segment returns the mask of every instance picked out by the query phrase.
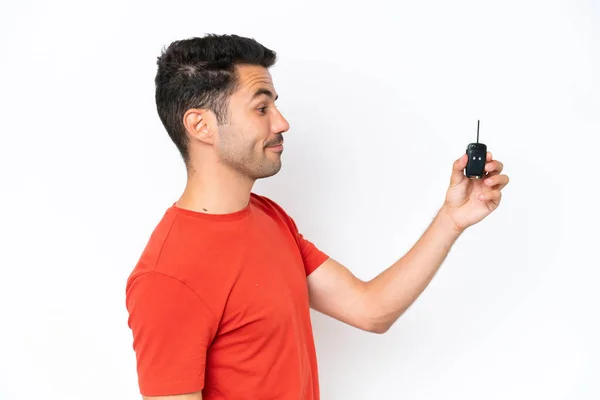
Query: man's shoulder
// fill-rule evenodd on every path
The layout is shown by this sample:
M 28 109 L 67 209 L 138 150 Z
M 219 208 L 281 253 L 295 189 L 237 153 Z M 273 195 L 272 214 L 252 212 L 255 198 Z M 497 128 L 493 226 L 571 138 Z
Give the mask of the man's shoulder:
M 252 192 L 251 195 L 252 200 L 256 206 L 271 214 L 275 214 L 280 217 L 287 219 L 291 218 L 290 216 L 281 204 L 269 197 L 264 195 L 260 195 L 256 193 Z
M 298 228 L 295 221 L 291 215 L 284 209 L 282 205 L 270 198 L 266 196 L 252 193 L 252 197 L 254 198 L 254 202 L 271 218 L 277 220 L 281 224 L 285 225 L 287 231 L 289 231 L 295 238 L 298 232 Z
M 126 293 L 129 297 L 135 282 L 143 282 L 154 285 L 178 286 L 182 290 L 190 290 L 198 297 L 217 315 L 222 310 L 227 292 L 234 281 L 236 265 L 228 263 L 229 258 L 225 256 L 231 243 L 213 237 L 214 232 L 208 229 L 212 224 L 201 219 L 191 220 L 180 214 L 176 208 L 170 207 L 157 224 L 136 263 L 126 280 Z
M 207 255 L 211 253 L 211 244 L 208 238 L 211 234 L 201 227 L 205 226 L 202 220 L 190 222 L 187 218 L 182 218 L 176 207 L 170 206 L 164 213 L 152 231 L 135 265 L 128 278 L 128 285 L 136 278 L 150 272 L 156 273 L 176 279 L 185 281 L 190 270 L 200 270 L 203 265 L 210 265 Z

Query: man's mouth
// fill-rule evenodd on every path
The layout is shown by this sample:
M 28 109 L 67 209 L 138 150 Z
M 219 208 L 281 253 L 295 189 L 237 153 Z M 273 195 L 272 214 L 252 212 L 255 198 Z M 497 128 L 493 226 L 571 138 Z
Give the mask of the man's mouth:
M 270 149 L 275 150 L 279 150 L 283 151 L 283 142 L 280 142 L 280 143 L 268 146 L 267 148 Z

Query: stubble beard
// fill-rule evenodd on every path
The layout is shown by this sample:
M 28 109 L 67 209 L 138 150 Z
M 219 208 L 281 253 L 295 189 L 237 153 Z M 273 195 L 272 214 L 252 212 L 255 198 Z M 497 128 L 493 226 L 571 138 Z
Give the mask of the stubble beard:
M 281 154 L 265 154 L 270 151 L 264 148 L 260 151 L 256 150 L 253 144 L 245 145 L 242 143 L 236 143 L 236 140 L 230 132 L 228 132 L 220 136 L 219 157 L 221 162 L 243 176 L 255 180 L 262 179 L 273 176 L 279 172 L 281 168 Z

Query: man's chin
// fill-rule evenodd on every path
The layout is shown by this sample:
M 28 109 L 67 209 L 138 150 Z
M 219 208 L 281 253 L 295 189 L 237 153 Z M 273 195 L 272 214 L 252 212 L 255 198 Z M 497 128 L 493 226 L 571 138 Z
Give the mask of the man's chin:
M 269 168 L 265 168 L 258 174 L 256 179 L 263 179 L 271 177 L 275 175 L 280 172 L 282 165 L 280 161 L 269 166 Z

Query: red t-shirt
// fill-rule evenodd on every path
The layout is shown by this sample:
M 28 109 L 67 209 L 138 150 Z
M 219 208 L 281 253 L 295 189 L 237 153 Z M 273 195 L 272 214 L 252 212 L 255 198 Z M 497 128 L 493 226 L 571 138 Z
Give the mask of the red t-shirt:
M 140 391 L 143 396 L 159 396 L 189 393 L 203 390 L 203 399 L 292 399 L 319 400 L 318 372 L 310 316 L 307 276 L 326 260 L 327 256 L 299 233 L 296 225 L 281 207 L 268 198 L 252 193 L 249 205 L 241 211 L 224 215 L 206 214 L 178 208 L 175 204 L 168 209 L 154 231 L 127 283 L 126 303 L 129 314 L 128 324 L 132 331 Z

